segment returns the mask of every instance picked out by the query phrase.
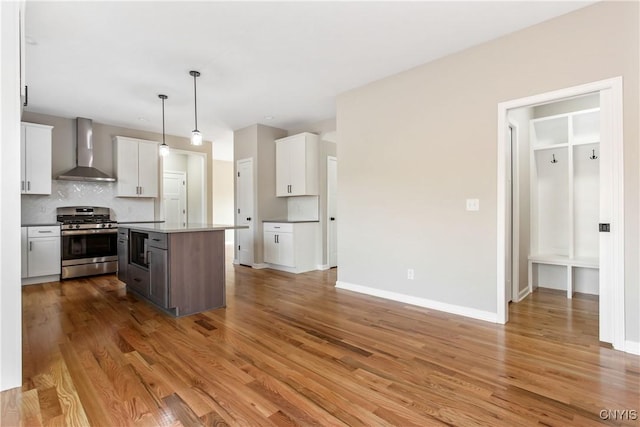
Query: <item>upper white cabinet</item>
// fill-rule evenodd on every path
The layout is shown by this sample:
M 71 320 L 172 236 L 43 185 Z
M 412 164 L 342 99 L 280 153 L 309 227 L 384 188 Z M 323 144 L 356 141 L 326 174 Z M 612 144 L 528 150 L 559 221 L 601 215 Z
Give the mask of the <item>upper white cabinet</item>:
M 22 122 L 21 125 L 21 192 L 24 194 L 51 194 L 52 148 L 52 126 Z
M 318 195 L 318 136 L 307 132 L 276 140 L 276 196 L 280 197 L 310 195 Z
M 114 153 L 117 175 L 117 195 L 121 197 L 158 197 L 158 145 L 156 142 L 118 136 L 114 138 Z

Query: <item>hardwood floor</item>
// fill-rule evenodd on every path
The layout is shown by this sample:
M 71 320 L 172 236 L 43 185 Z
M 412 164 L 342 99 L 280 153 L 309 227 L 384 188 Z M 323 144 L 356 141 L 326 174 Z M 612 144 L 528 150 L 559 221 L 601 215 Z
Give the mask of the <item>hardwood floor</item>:
M 597 299 L 582 296 L 569 301 L 561 294 L 541 290 L 511 308 L 511 321 L 505 327 L 335 289 L 335 270 L 294 275 L 270 270 L 256 270 L 227 263 L 227 307 L 174 320 L 128 294 L 114 275 L 23 287 L 23 387 L 1 393 L 1 426 L 67 426 L 318 425 L 390 425 L 405 426 L 460 425 L 489 426 L 546 425 L 551 426 L 640 425 L 631 415 L 603 421 L 600 410 L 640 410 L 640 358 L 599 346 L 597 335 Z

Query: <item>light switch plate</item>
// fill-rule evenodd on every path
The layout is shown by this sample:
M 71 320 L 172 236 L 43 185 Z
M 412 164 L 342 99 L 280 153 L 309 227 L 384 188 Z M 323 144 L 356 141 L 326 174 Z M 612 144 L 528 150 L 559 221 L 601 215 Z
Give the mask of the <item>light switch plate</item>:
M 469 211 L 479 211 L 479 199 L 466 199 L 466 210 Z

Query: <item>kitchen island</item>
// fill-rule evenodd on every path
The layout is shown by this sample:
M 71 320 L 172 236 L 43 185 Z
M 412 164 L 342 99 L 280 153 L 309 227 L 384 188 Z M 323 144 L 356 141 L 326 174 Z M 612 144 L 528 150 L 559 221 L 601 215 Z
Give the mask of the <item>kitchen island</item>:
M 154 223 L 140 223 L 118 224 L 118 278 L 127 284 L 127 290 L 145 299 L 173 316 L 182 316 L 226 306 L 225 287 L 225 229 L 248 228 L 244 226 L 197 224 L 188 224 Z

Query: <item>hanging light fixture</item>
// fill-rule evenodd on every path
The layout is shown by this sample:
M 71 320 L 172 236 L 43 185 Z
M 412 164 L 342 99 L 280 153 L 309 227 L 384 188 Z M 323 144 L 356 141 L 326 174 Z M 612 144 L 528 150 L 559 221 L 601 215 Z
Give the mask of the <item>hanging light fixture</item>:
M 197 97 L 196 78 L 200 76 L 200 72 L 196 71 L 190 71 L 189 73 L 194 79 L 194 109 L 195 123 L 195 127 L 191 135 L 191 145 L 199 146 L 202 145 L 202 135 L 198 129 L 197 122 Z
M 170 151 L 170 147 L 166 144 L 165 139 L 165 116 L 164 107 L 165 101 L 168 97 L 166 96 L 168 95 L 160 94 L 158 96 L 162 101 L 162 143 L 159 147 L 159 154 L 163 157 L 168 155 Z

